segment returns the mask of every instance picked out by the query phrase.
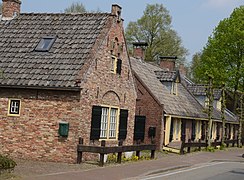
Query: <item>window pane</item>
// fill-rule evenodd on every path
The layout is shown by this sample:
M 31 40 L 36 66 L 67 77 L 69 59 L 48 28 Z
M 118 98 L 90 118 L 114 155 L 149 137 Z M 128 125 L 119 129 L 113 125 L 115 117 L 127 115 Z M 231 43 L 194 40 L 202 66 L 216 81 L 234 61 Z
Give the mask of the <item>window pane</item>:
M 116 138 L 116 129 L 117 125 L 116 127 L 117 123 L 117 109 L 112 108 L 110 112 L 110 121 L 109 134 L 109 138 L 111 139 Z
M 113 56 L 111 59 L 111 71 L 114 72 L 115 66 L 115 58 Z
M 11 100 L 10 103 L 10 114 L 19 114 L 19 110 L 20 102 L 19 100 Z
M 52 40 L 53 39 L 43 39 L 43 43 L 41 45 L 42 50 L 43 49 L 47 49 L 49 46 Z
M 108 121 L 108 108 L 102 108 L 101 124 L 101 128 L 100 137 L 102 138 L 106 138 L 107 136 Z

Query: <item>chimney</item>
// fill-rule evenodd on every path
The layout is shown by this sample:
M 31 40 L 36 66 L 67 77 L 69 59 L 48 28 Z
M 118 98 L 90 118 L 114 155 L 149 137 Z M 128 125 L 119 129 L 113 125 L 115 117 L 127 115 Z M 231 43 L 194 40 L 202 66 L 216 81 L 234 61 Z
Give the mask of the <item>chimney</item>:
M 112 8 L 111 14 L 116 16 L 117 18 L 117 22 L 120 22 L 121 20 L 121 13 L 122 9 L 119 5 L 115 4 L 114 5 L 113 3 Z
M 168 69 L 170 71 L 174 71 L 175 69 L 175 62 L 177 58 L 177 56 L 160 56 L 160 67 L 164 69 Z
M 133 57 L 138 58 L 144 60 L 145 58 L 145 50 L 148 45 L 148 43 L 144 42 L 134 42 L 133 45 Z
M 14 18 L 15 16 L 20 14 L 20 10 L 21 2 L 20 0 L 2 0 L 3 4 L 2 2 L 2 19 L 5 20 L 10 20 Z
M 185 64 L 180 64 L 179 66 L 179 70 L 180 74 L 186 76 L 187 71 L 184 65 Z

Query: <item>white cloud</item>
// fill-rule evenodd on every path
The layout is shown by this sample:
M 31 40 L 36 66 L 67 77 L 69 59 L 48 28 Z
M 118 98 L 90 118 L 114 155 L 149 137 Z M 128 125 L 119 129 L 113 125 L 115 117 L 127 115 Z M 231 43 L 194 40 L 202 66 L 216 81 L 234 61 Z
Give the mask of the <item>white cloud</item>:
M 240 3 L 240 1 L 238 0 L 204 0 L 203 7 L 214 9 L 223 9 L 223 10 L 231 8 L 231 9 L 238 6 Z

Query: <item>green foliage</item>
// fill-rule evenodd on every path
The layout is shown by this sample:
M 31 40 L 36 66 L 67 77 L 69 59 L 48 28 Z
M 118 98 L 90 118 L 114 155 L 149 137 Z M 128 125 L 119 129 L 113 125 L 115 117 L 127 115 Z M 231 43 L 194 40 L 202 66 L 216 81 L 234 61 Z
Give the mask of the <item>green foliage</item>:
M 147 42 L 148 46 L 146 50 L 146 55 L 145 59 L 149 61 L 156 61 L 159 56 L 177 56 L 183 62 L 187 54 L 187 50 L 183 47 L 181 39 L 175 31 L 171 27 L 171 17 L 168 10 L 161 4 L 157 4 L 151 5 L 148 4 L 146 8 L 142 17 L 135 22 L 129 22 L 128 27 L 127 25 L 125 36 L 126 36 L 127 44 L 131 47 L 133 42 Z
M 147 153 L 139 157 L 135 155 L 131 155 L 133 156 L 131 158 L 127 158 L 124 156 L 122 156 L 122 162 L 131 162 L 141 160 L 149 160 L 151 159 L 149 155 L 149 153 L 148 155 Z M 117 161 L 117 155 L 115 154 L 109 154 L 107 160 L 108 163 L 116 163 Z
M 10 158 L 6 156 L 0 155 L 0 170 L 11 169 L 12 169 L 17 165 L 15 161 Z
M 215 152 L 215 148 L 211 146 L 207 146 L 209 147 L 206 147 L 206 151 L 211 152 Z
M 220 146 L 220 150 L 225 150 L 226 146 L 227 147 L 225 143 L 222 143 Z
M 86 11 L 85 7 L 82 3 L 76 2 L 77 3 L 73 2 L 69 7 L 65 8 L 64 12 L 67 13 L 85 13 Z
M 2 12 L 2 4 L 0 2 L 0 15 Z
M 244 6 L 239 6 L 241 7 L 235 9 L 229 18 L 222 20 L 214 30 L 212 35 L 210 36 L 206 45 L 203 50 L 201 55 L 194 56 L 193 62 L 193 71 L 194 79 L 199 82 L 206 82 L 208 77 L 204 74 L 207 72 L 213 75 L 215 84 L 220 86 L 223 81 L 225 83 L 227 88 L 233 90 L 234 92 L 237 90 L 244 91 L 244 60 L 243 56 L 244 44 Z

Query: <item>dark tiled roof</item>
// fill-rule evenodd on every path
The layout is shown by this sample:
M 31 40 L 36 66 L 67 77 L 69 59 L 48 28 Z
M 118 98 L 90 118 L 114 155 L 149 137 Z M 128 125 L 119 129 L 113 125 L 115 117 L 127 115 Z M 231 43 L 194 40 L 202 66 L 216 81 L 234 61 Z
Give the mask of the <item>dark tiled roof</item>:
M 186 83 L 188 82 L 187 77 L 183 77 L 183 81 L 188 90 L 195 96 L 206 96 L 206 91 L 207 85 L 196 84 L 190 83 Z M 225 111 L 225 117 L 227 121 L 232 122 L 238 122 L 238 120 L 237 116 L 232 113 L 227 109 Z M 221 111 L 219 109 L 215 108 L 213 110 L 213 118 L 216 119 L 221 120 Z M 214 99 L 219 100 L 221 97 L 221 90 L 219 89 L 214 89 Z
M 207 85 L 201 85 L 191 84 L 193 85 L 188 85 L 187 87 L 191 93 L 197 96 L 198 95 L 200 95 L 205 96 L 206 94 Z M 214 89 L 214 99 L 220 99 L 221 95 L 221 90 L 219 89 Z
M 76 80 L 84 62 L 89 59 L 90 51 L 105 25 L 110 14 L 102 13 L 80 14 L 66 14 L 62 13 L 56 14 L 47 14 L 32 13 L 28 14 L 22 14 L 10 21 L 0 21 L 0 68 L 3 72 L 5 78 L 0 78 L 0 86 L 19 86 L 48 87 L 55 87 L 73 88 L 77 87 Z M 55 36 L 56 39 L 49 52 L 35 52 L 34 50 L 43 36 Z
M 152 65 L 134 58 L 130 58 L 131 60 L 132 68 L 133 70 L 136 74 L 144 83 L 157 99 L 160 103 L 164 105 L 164 110 L 167 114 L 177 116 L 192 118 L 207 118 L 207 115 L 202 111 L 204 110 L 202 107 L 186 88 L 180 83 L 179 82 L 178 89 L 178 95 L 175 95 L 171 94 L 167 87 L 162 84 L 155 73 L 155 72 L 162 71 L 160 67 Z
M 178 82 L 178 95 L 174 95 L 170 93 L 166 86 L 162 84 L 158 78 L 158 72 L 166 72 L 159 67 L 134 58 L 130 58 L 133 71 L 147 87 L 160 103 L 164 105 L 164 109 L 165 113 L 173 116 L 177 116 L 191 118 L 197 118 L 208 119 L 207 114 L 205 109 L 197 100 L 184 84 Z M 227 112 L 225 112 L 226 121 L 237 122 L 236 116 Z M 213 115 L 214 120 L 221 120 L 221 112 L 214 108 Z M 168 74 L 178 74 L 174 72 L 170 73 Z
M 177 76 L 176 71 L 164 71 L 160 70 L 162 71 L 155 71 L 156 77 L 161 81 L 168 81 L 170 82 L 175 81 L 176 77 Z

